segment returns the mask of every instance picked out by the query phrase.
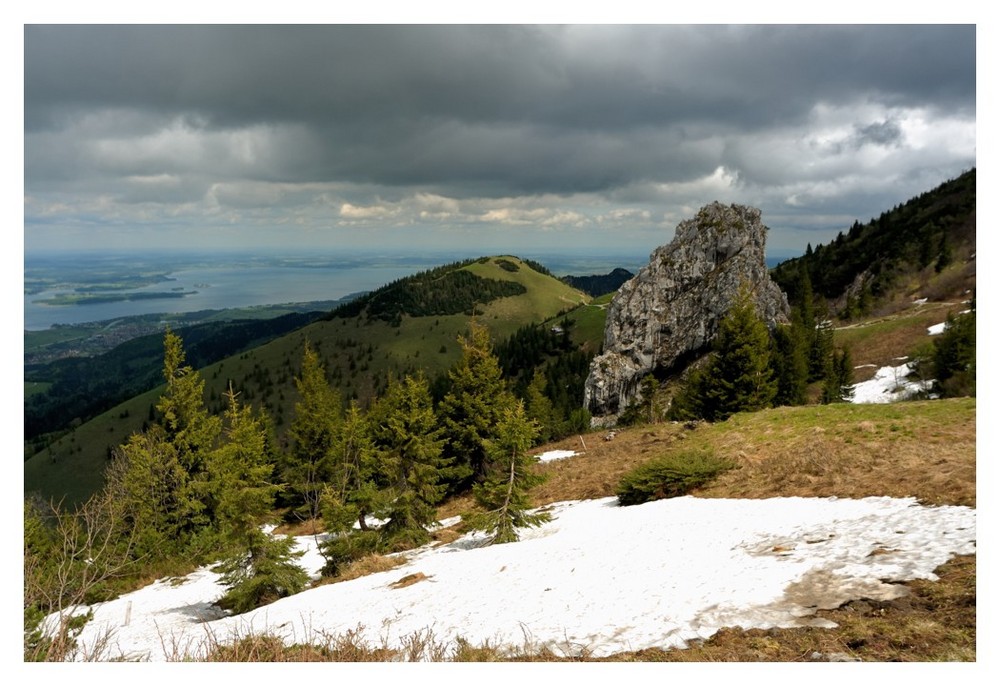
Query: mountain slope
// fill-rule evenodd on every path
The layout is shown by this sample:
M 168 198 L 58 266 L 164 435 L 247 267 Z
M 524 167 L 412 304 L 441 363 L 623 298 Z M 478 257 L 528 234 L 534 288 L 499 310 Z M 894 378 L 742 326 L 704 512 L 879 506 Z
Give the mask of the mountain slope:
M 772 270 L 772 277 L 795 303 L 802 297 L 802 272 L 808 273 L 813 293 L 826 299 L 842 318 L 891 311 L 909 303 L 916 296 L 938 299 L 955 298 L 974 286 L 976 243 L 976 169 L 964 174 L 887 211 L 865 224 L 856 221 L 846 235 L 842 232 L 828 244 L 808 248 L 805 255 L 783 262 Z
M 129 398 L 157 386 L 162 381 L 163 333 L 156 333 L 131 339 L 104 353 L 91 357 L 68 357 L 43 364 L 25 366 L 25 382 L 45 382 L 49 384 L 44 392 L 33 394 L 25 403 L 25 439 L 29 441 L 41 434 L 62 429 L 72 421 L 85 421 Z M 289 314 L 267 319 L 245 319 L 199 324 L 182 328 L 189 364 L 199 367 L 260 345 L 269 340 L 297 329 L 319 318 L 323 313 L 316 311 Z
M 292 419 L 297 395 L 294 380 L 299 371 L 303 348 L 307 340 L 318 353 L 331 383 L 340 390 L 345 402 L 355 399 L 362 403 L 383 391 L 387 374 L 401 375 L 422 370 L 430 379 L 447 371 L 460 357 L 459 336 L 466 333 L 472 310 L 446 314 L 409 315 L 405 307 L 396 307 L 398 300 L 418 310 L 440 294 L 422 286 L 430 273 L 432 283 L 444 278 L 467 286 L 479 279 L 497 282 L 473 292 L 500 293 L 499 297 L 474 302 L 476 320 L 488 327 L 495 341 L 504 339 L 524 325 L 538 323 L 590 301 L 588 296 L 514 257 L 493 257 L 447 266 L 388 285 L 333 313 L 325 320 L 315 322 L 248 351 L 231 356 L 199 370 L 206 382 L 206 402 L 211 412 L 222 413 L 223 395 L 231 381 L 242 400 L 268 412 L 279 440 Z M 78 503 L 102 485 L 102 473 L 114 449 L 154 417 L 154 409 L 161 387 L 122 403 L 74 429 L 24 462 L 25 491 Z M 452 303 L 442 311 L 465 305 Z M 396 300 L 385 295 L 395 291 Z
M 625 268 L 616 268 L 607 274 L 601 275 L 575 276 L 571 275 L 563 277 L 563 281 L 595 297 L 615 292 L 627 281 L 635 275 Z

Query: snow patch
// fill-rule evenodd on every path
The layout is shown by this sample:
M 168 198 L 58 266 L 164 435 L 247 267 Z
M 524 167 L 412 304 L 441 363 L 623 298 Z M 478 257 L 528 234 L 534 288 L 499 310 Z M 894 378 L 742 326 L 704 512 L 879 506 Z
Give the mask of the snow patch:
M 853 385 L 851 394 L 850 401 L 857 404 L 876 403 L 889 403 L 907 399 L 921 392 L 930 390 L 934 381 L 910 381 L 906 378 L 913 372 L 914 363 L 906 363 L 895 367 L 883 367 L 878 369 L 874 377 L 870 380 Z
M 317 641 L 361 627 L 360 639 L 397 648 L 414 633 L 430 630 L 436 640 L 448 642 L 461 637 L 475 644 L 546 647 L 558 654 L 575 655 L 586 650 L 595 657 L 651 647 L 685 647 L 689 641 L 708 638 L 722 627 L 760 628 L 831 625 L 814 619 L 814 610 L 860 597 L 889 598 L 899 591 L 894 582 L 934 578 L 933 570 L 955 555 L 976 553 L 976 511 L 963 506 L 925 507 L 910 498 L 832 498 L 704 499 L 687 496 L 630 507 L 617 506 L 615 498 L 558 503 L 548 508 L 554 519 L 541 527 L 523 530 L 521 542 L 478 548 L 481 534 L 470 534 L 446 545 L 431 545 L 406 553 L 408 563 L 389 571 L 311 589 L 240 616 L 221 616 L 212 604 L 223 592 L 218 576 L 205 567 L 180 580 L 162 580 L 112 601 L 91 606 L 95 616 L 84 628 L 78 642 L 85 652 L 111 631 L 109 650 L 101 657 L 162 661 L 184 653 L 200 655 L 208 636 L 223 642 L 253 632 L 275 634 L 288 644 Z M 401 578 L 420 574 L 424 581 L 403 587 L 394 586 Z M 311 550 L 314 537 L 298 537 L 297 544 Z M 305 563 L 315 571 L 312 557 Z
M 546 462 L 563 459 L 577 455 L 577 452 L 572 450 L 552 450 L 543 453 L 537 456 L 539 462 Z

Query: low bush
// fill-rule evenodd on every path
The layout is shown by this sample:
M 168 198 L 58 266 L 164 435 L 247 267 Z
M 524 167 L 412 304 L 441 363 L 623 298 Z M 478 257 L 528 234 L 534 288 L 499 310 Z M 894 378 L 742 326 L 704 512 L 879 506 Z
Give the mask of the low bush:
M 624 475 L 619 483 L 617 494 L 620 506 L 634 505 L 660 499 L 681 496 L 706 483 L 722 472 L 735 467 L 734 463 L 717 457 L 709 451 L 689 451 L 680 453 L 667 454 L 637 467 Z

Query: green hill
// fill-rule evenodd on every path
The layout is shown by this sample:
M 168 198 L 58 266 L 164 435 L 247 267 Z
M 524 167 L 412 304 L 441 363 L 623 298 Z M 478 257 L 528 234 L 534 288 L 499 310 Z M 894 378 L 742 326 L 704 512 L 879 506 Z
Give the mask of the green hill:
M 431 379 L 444 373 L 460 358 L 459 336 L 465 333 L 472 315 L 489 329 L 494 341 L 502 341 L 522 327 L 554 319 L 588 303 L 591 298 L 514 256 L 484 258 L 442 267 L 385 286 L 315 322 L 254 348 L 199 369 L 206 382 L 206 401 L 211 412 L 221 413 L 224 392 L 231 381 L 243 401 L 267 411 L 280 442 L 298 398 L 294 380 L 299 371 L 304 343 L 308 341 L 319 354 L 331 383 L 342 392 L 345 402 L 354 399 L 364 403 L 384 389 L 388 374 L 401 375 L 421 370 Z M 113 450 L 153 417 L 153 408 L 161 392 L 158 388 L 123 402 L 80 425 L 24 462 L 25 491 L 76 503 L 101 486 L 102 473 Z M 587 331 L 590 336 L 596 329 L 589 313 Z

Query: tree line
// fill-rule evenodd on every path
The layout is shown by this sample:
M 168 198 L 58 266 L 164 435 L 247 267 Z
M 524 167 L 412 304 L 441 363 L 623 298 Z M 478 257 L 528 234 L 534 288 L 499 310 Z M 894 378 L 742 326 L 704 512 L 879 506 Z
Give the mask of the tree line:
M 904 276 L 928 268 L 940 273 L 952 262 L 956 248 L 975 244 L 976 170 L 972 169 L 958 177 L 889 210 L 863 224 L 856 220 L 847 233 L 841 232 L 828 244 L 808 245 L 803 256 L 783 262 L 772 270 L 772 277 L 794 302 L 800 299 L 801 270 L 807 271 L 814 292 L 828 300 L 845 299 L 839 316 L 849 319 L 869 314 L 873 303 L 888 292 Z
M 340 306 L 330 314 L 330 318 L 351 318 L 364 315 L 370 319 L 386 321 L 395 326 L 399 326 L 404 315 L 415 317 L 466 313 L 473 316 L 477 305 L 484 305 L 498 298 L 520 295 L 526 292 L 526 288 L 518 282 L 481 277 L 463 268 L 476 260 L 467 260 L 431 269 L 390 283 L 350 303 Z M 500 263 L 514 264 L 505 260 Z

